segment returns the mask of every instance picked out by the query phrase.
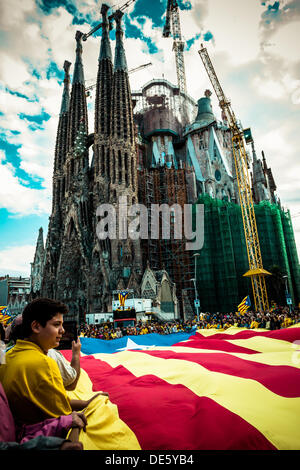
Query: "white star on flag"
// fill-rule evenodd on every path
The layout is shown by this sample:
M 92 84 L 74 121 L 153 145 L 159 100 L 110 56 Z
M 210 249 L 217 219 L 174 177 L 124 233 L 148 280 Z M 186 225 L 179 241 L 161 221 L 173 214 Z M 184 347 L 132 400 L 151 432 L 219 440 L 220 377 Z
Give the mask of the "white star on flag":
M 149 345 L 151 346 L 145 345 L 140 345 L 136 343 L 129 338 L 128 337 L 126 347 L 117 349 L 117 351 L 122 351 L 136 349 L 148 349 L 155 346 L 156 345 Z

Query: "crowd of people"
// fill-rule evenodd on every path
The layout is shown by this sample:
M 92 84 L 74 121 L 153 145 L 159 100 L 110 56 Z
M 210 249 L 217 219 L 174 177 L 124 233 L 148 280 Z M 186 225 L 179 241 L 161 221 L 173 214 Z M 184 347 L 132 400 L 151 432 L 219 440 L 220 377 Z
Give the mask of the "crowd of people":
M 160 321 L 147 321 L 145 322 L 139 321 L 133 326 L 114 327 L 113 323 L 97 324 L 81 324 L 79 331 L 79 336 L 107 340 L 109 340 L 131 335 L 140 335 L 152 333 L 167 334 L 182 332 L 189 332 L 194 326 L 198 329 L 214 329 L 225 330 L 232 326 L 242 328 L 255 329 L 259 328 L 271 330 L 279 329 L 291 326 L 300 322 L 300 313 L 298 309 L 292 310 L 290 313 L 289 308 L 283 307 L 275 307 L 267 313 L 257 313 L 249 311 L 243 315 L 231 312 L 226 314 L 222 313 L 205 313 L 201 312 L 198 321 L 196 317 L 190 321 L 169 321 L 164 323 Z

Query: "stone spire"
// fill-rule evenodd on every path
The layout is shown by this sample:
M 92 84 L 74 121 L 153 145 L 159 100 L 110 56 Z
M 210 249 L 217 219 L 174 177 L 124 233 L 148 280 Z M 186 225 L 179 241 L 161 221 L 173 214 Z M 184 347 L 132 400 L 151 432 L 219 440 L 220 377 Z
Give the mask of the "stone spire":
M 116 204 L 116 210 L 121 214 L 123 201 L 127 201 L 128 208 L 133 204 L 138 202 L 137 191 L 137 157 L 135 137 L 135 130 L 133 118 L 133 110 L 126 58 L 123 42 L 123 33 L 121 23 L 123 14 L 119 9 L 114 15 L 116 26 L 116 38 L 113 79 L 112 84 L 111 115 L 110 143 L 109 154 L 109 166 L 106 167 L 106 176 L 110 184 L 110 202 Z M 139 240 L 130 241 L 128 236 L 115 240 L 111 240 L 111 248 L 112 258 L 111 263 L 115 278 L 124 277 L 124 281 L 127 286 L 130 275 L 135 272 L 139 276 L 138 269 L 142 264 Z M 121 227 L 122 223 L 121 219 L 117 221 L 117 226 Z
M 44 251 L 43 231 L 42 226 L 39 230 L 39 232 L 37 240 L 35 253 L 33 262 L 31 264 L 31 292 L 33 297 L 39 293 L 41 289 L 41 285 L 43 272 L 44 261 L 44 257 L 45 249 Z
M 112 55 L 109 36 L 109 22 L 107 16 L 107 11 L 108 11 L 110 7 L 106 4 L 102 4 L 101 10 L 102 20 L 102 37 L 101 44 L 100 48 L 99 61 L 106 59 L 108 59 L 112 62 Z
M 95 112 L 95 133 L 107 137 L 110 133 L 110 116 L 111 92 L 113 72 L 112 67 L 112 56 L 109 35 L 109 25 L 107 17 L 107 11 L 109 7 L 103 3 L 101 10 L 102 18 L 102 35 L 98 66 L 97 85 L 96 89 Z
M 123 42 L 123 33 L 121 23 L 123 14 L 119 9 L 114 16 L 116 23 L 116 40 L 114 66 L 114 70 L 112 90 L 112 100 L 111 133 L 112 137 L 125 140 L 133 144 L 134 140 L 133 105 L 132 104 L 131 93 L 128 75 L 126 57 Z
M 43 257 L 44 251 L 44 246 L 43 233 L 43 229 L 44 228 L 40 227 L 38 236 L 37 241 L 35 254 L 35 258 L 34 258 L 35 260 L 37 256 L 42 257 Z
M 69 109 L 69 86 L 70 80 L 69 71 L 71 63 L 65 60 L 63 69 L 64 68 L 65 73 L 64 80 L 64 86 L 58 125 L 55 150 L 54 162 L 53 185 L 52 212 L 55 212 L 60 205 L 63 197 L 63 174 L 62 174 L 64 163 L 66 159 L 67 149 L 67 135 L 68 131 Z
M 66 139 L 68 127 L 69 105 L 69 86 L 70 80 L 69 71 L 71 63 L 65 60 L 64 65 L 64 69 L 65 73 L 64 80 L 64 86 L 61 105 L 56 141 L 55 153 L 54 164 L 54 174 L 61 170 L 65 160 L 67 148 L 66 147 Z
M 259 203 L 260 201 L 269 199 L 267 188 L 267 183 L 266 178 L 261 160 L 257 158 L 254 143 L 252 140 L 252 150 L 253 162 L 252 166 L 253 180 L 253 189 L 254 199 L 255 203 Z
M 270 194 L 270 195 L 272 202 L 276 202 L 275 192 L 277 188 L 272 172 L 271 168 L 268 168 L 264 153 L 262 150 L 263 166 L 263 170 L 265 175 L 267 187 L 268 187 Z
M 70 102 L 69 109 L 68 141 L 68 151 L 72 150 L 79 128 L 81 122 L 85 122 L 85 127 L 86 135 L 88 132 L 87 105 L 86 100 L 84 76 L 82 60 L 82 33 L 78 30 L 75 37 L 76 41 L 76 59 L 74 69 Z
M 116 47 L 115 52 L 114 71 L 121 70 L 126 72 L 128 71 L 126 58 L 125 51 L 123 43 L 123 32 L 121 22 L 123 14 L 120 10 L 117 10 L 114 16 L 116 23 Z
M 64 87 L 62 99 L 60 114 L 60 116 L 65 115 L 63 114 L 68 113 L 69 109 L 69 100 L 70 102 L 69 90 L 70 78 L 69 71 L 71 64 L 70 62 L 66 61 L 64 63 L 64 67 L 63 67 L 65 72 L 64 81 Z

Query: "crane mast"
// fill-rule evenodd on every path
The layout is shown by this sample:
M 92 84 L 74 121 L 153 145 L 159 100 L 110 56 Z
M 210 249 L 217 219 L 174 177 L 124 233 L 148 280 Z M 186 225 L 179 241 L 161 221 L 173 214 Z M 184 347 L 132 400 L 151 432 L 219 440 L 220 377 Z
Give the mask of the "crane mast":
M 245 237 L 249 266 L 249 270 L 243 275 L 251 278 L 255 307 L 256 311 L 265 311 L 269 309 L 268 299 L 265 280 L 265 276 L 271 274 L 263 268 L 262 259 L 255 215 L 248 169 L 247 155 L 244 143 L 244 133 L 235 115 L 230 102 L 226 97 L 221 86 L 207 51 L 201 43 L 201 49 L 198 51 L 219 101 L 219 104 L 227 119 L 228 125 L 232 132 L 232 144 L 239 194 Z
M 175 57 L 177 77 L 178 85 L 180 91 L 186 93 L 186 80 L 184 58 L 184 42 L 182 38 L 179 11 L 177 0 L 168 0 L 166 15 L 166 19 L 164 28 L 163 33 L 163 37 L 169 37 L 171 32 L 174 40 L 173 45 L 173 50 L 175 53 Z

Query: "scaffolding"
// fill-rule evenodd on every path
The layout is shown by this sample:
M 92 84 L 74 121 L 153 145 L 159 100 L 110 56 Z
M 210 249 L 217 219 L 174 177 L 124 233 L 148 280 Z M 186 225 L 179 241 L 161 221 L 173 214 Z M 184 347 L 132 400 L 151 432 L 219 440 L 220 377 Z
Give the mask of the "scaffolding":
M 205 223 L 204 245 L 201 251 L 197 271 L 198 289 L 201 305 L 204 311 L 219 312 L 224 312 L 236 311 L 237 306 L 246 295 L 250 295 L 252 306 L 254 306 L 250 280 L 243 276 L 248 264 L 247 253 L 244 236 L 241 209 L 237 204 L 212 198 L 208 195 L 201 195 L 197 202 L 204 205 Z M 287 274 L 289 289 L 295 306 L 300 301 L 300 275 L 299 264 L 290 215 L 278 206 L 264 201 L 254 206 L 264 266 L 270 270 L 274 265 L 279 266 L 281 270 Z
M 177 135 L 181 134 L 187 122 L 193 122 L 197 114 L 198 107 L 194 99 L 186 93 L 180 92 L 178 88 L 167 80 L 163 79 L 154 79 L 145 84 L 141 90 L 136 91 L 132 91 L 132 98 L 134 105 L 134 117 L 138 120 L 139 116 L 143 116 L 143 135 L 147 137 L 153 131 L 159 129 L 169 130 Z M 184 117 L 182 111 L 183 104 L 183 102 L 186 112 Z
M 182 238 L 175 238 L 175 227 L 176 219 L 173 217 L 171 209 L 169 222 L 170 234 L 169 238 L 164 237 L 162 232 L 163 224 L 166 224 L 166 219 L 163 220 L 163 213 L 159 211 L 159 238 L 155 239 L 151 237 L 151 205 L 156 204 L 160 205 L 165 204 L 172 208 L 172 204 L 178 204 L 181 208 L 182 216 L 184 212 L 184 204 L 188 204 L 187 195 L 186 180 L 185 175 L 187 170 L 185 168 L 177 169 L 173 167 L 169 168 L 163 166 L 156 168 L 146 169 L 139 171 L 139 201 L 147 206 L 148 210 L 148 229 L 149 237 L 142 245 L 145 260 L 149 260 L 150 267 L 155 271 L 165 269 L 176 286 L 176 293 L 180 306 L 185 318 L 192 317 L 194 313 L 190 306 L 194 299 L 193 286 L 191 281 L 195 274 L 193 262 L 192 253 L 184 248 L 187 241 L 184 232 L 184 218 L 182 218 Z M 183 297 L 183 291 L 188 294 Z

